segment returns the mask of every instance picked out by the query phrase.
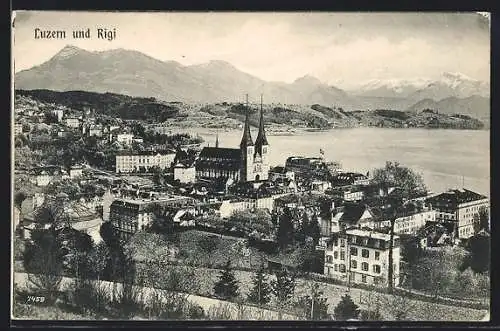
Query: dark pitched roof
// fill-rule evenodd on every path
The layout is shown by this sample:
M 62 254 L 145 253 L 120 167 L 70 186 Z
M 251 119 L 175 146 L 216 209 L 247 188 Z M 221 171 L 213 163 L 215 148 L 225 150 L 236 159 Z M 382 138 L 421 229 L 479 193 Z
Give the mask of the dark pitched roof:
M 433 197 L 427 199 L 427 201 L 433 203 L 433 202 L 448 203 L 453 205 L 457 205 L 462 203 L 474 201 L 479 200 L 486 199 L 487 197 L 478 193 L 465 189 L 453 189 L 455 190 L 450 190 Z
M 245 118 L 244 130 L 242 138 L 240 145 L 240 147 L 251 146 L 255 145 L 254 144 L 251 136 L 249 120 L 248 111 Z
M 211 147 L 204 147 L 201 152 L 199 156 L 201 158 L 213 158 L 213 159 L 217 158 L 233 160 L 238 160 L 239 163 L 241 154 L 240 149 L 229 148 Z
M 345 223 L 352 224 L 356 224 L 360 219 L 363 214 L 366 210 L 367 208 L 365 204 L 349 203 L 348 203 L 343 206 L 342 210 L 343 214 L 341 218 L 341 221 Z
M 267 145 L 269 145 L 265 132 L 264 127 L 264 119 L 263 114 L 262 103 L 261 105 L 260 116 L 259 129 L 255 144 L 256 145 L 256 149 L 259 150 L 262 146 Z

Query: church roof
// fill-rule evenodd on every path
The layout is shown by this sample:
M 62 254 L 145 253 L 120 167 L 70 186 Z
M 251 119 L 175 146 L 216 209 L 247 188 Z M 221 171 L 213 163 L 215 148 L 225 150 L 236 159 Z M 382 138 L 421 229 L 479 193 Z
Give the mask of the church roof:
M 244 131 L 240 145 L 240 147 L 249 146 L 253 146 L 254 144 L 252 140 L 250 129 L 249 119 L 248 112 L 247 113 L 245 119 Z
M 218 158 L 234 160 L 240 160 L 240 149 L 229 148 L 211 147 L 204 147 L 200 153 L 199 157 L 202 158 Z
M 269 145 L 265 132 L 264 127 L 264 122 L 262 104 L 261 106 L 259 127 L 259 129 L 255 144 L 257 147 L 257 149 L 264 145 Z

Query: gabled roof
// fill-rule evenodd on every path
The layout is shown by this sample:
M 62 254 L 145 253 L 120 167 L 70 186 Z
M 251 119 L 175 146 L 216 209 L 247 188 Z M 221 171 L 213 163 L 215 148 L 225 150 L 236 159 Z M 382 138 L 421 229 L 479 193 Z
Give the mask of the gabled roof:
M 199 156 L 201 158 L 220 158 L 240 161 L 241 152 L 240 149 L 229 148 L 211 147 L 204 147 L 201 152 Z
M 340 221 L 344 223 L 350 224 L 354 224 L 358 223 L 361 218 L 363 214 L 366 210 L 369 210 L 367 206 L 365 204 L 351 203 L 346 203 L 342 208 Z

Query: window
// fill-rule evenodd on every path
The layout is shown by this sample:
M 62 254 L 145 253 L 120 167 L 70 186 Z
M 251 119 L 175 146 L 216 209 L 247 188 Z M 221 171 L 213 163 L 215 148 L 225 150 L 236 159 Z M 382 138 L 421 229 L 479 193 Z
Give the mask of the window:
M 358 249 L 355 247 L 351 247 L 350 252 L 351 255 L 356 256 L 358 255 Z
M 336 271 L 338 271 L 338 266 L 336 263 L 334 266 L 334 271 L 338 272 Z
M 339 271 L 343 273 L 347 272 L 346 271 L 346 268 L 344 264 L 340 264 L 339 267 Z
M 373 265 L 373 272 L 376 273 L 380 273 L 381 271 L 380 265 Z
M 361 266 L 363 271 L 367 271 L 369 270 L 369 266 L 368 263 L 364 262 L 361 264 Z
M 352 260 L 351 263 L 351 267 L 352 269 L 356 269 L 357 267 L 357 261 L 356 260 Z
M 334 253 L 334 259 L 338 259 L 338 253 L 336 250 Z
M 354 236 L 352 237 L 351 238 L 351 243 L 356 243 L 356 237 Z
M 362 249 L 362 257 L 365 258 L 369 258 L 369 251 L 366 249 Z
M 327 255 L 327 263 L 332 263 L 332 256 L 331 255 Z
M 376 251 L 375 252 L 375 260 L 379 260 L 380 256 L 380 252 Z
M 362 281 L 363 283 L 367 283 L 367 276 L 366 275 L 362 275 Z
M 346 252 L 342 251 L 340 253 L 340 258 L 341 260 L 345 260 L 345 253 Z
M 341 247 L 345 247 L 345 243 L 344 239 L 340 239 L 340 245 Z
M 331 268 L 329 267 L 327 267 L 327 274 L 330 275 L 331 273 Z

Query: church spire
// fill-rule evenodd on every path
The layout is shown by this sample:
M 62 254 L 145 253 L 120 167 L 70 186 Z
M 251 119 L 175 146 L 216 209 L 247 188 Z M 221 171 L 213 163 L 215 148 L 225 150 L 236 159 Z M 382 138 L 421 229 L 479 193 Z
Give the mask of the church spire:
M 261 103 L 260 116 L 259 129 L 255 144 L 256 146 L 256 150 L 260 150 L 261 147 L 265 145 L 269 145 L 265 132 L 264 126 L 263 107 L 263 97 L 261 93 Z
M 249 115 L 248 98 L 248 94 L 246 94 L 246 112 L 245 119 L 244 130 L 242 138 L 240 145 L 241 148 L 248 146 L 254 146 L 251 136 L 249 120 Z

